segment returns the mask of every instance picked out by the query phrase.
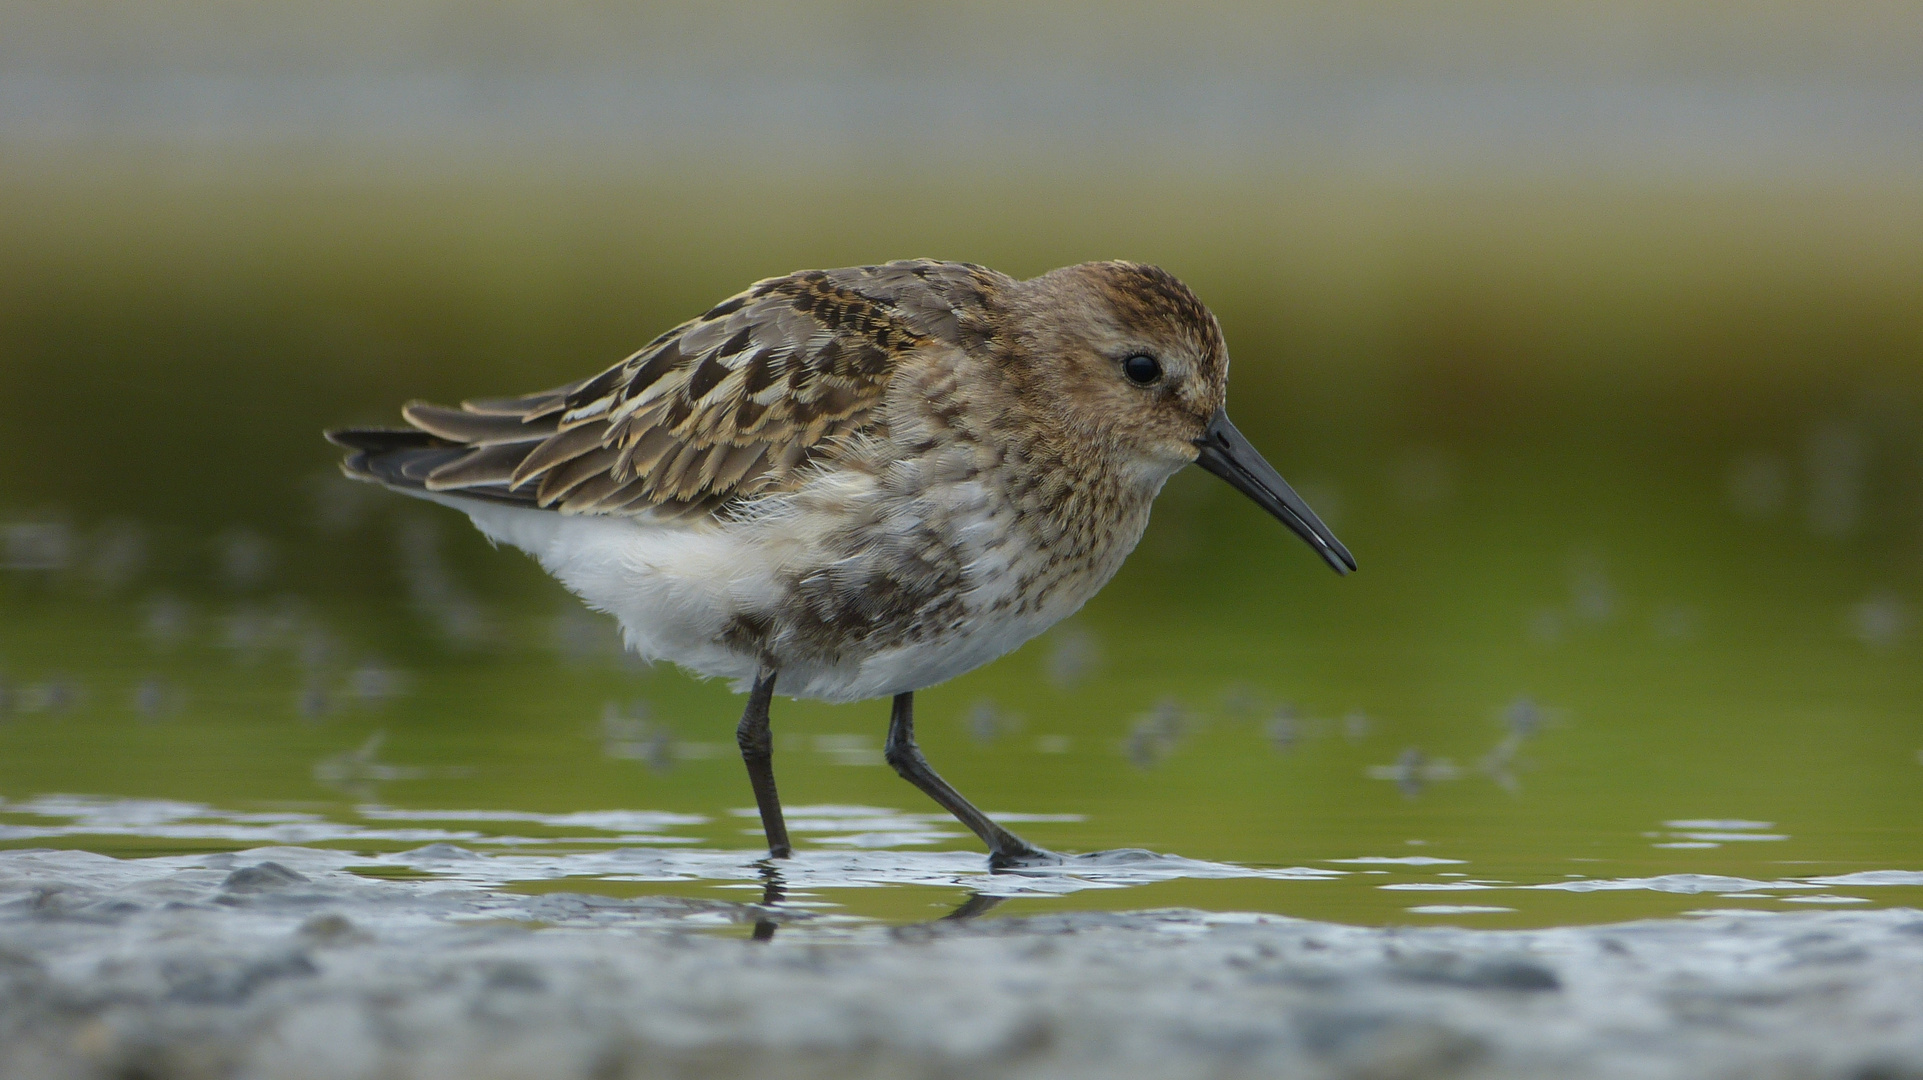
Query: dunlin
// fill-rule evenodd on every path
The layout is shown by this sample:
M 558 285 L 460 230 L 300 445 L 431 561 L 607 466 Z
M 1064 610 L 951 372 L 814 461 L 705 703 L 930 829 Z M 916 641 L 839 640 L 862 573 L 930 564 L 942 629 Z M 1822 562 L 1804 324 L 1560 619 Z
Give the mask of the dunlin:
M 463 510 L 489 538 L 522 549 L 592 607 L 616 616 L 633 651 L 732 682 L 749 697 L 737 734 L 773 857 L 791 851 L 772 773 L 769 704 L 774 693 L 839 702 L 893 696 L 886 755 L 893 768 L 978 834 L 999 866 L 1054 858 L 991 821 L 932 770 L 914 740 L 912 694 L 1004 655 L 1079 609 L 1116 571 L 1143 534 L 1154 498 L 1171 475 L 1192 462 L 1220 476 L 1300 535 L 1339 573 L 1355 568 L 1349 552 L 1230 422 L 1224 410 L 1229 355 L 1217 320 L 1183 283 L 1155 266 L 1126 262 L 1083 263 L 1022 281 L 977 265 L 921 260 L 787 275 L 758 282 L 594 377 L 530 396 L 467 401 L 459 409 L 414 402 L 402 410 L 410 429 L 332 431 L 328 437 L 349 449 L 347 474 Z

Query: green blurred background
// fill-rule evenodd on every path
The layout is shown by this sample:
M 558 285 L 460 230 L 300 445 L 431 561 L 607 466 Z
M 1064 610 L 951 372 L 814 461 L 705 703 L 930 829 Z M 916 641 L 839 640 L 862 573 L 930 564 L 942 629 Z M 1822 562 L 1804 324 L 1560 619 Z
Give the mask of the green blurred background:
M 1763 878 L 1923 867 L 1923 674 L 1914 619 L 1923 566 L 1923 22 L 1901 4 L 999 5 L 951 9 L 860 3 L 649 6 L 404 4 L 0 4 L 0 798 L 0 828 L 46 822 L 30 800 L 59 792 L 354 819 L 357 805 L 556 813 L 625 807 L 699 815 L 702 844 L 750 848 L 747 787 L 727 736 L 740 704 L 722 687 L 622 661 L 610 632 L 516 553 L 493 551 L 457 516 L 340 480 L 320 428 L 392 420 L 400 403 L 524 392 L 586 376 L 751 280 L 792 270 L 924 255 L 981 262 L 1021 276 L 1095 257 L 1152 260 L 1181 275 L 1218 314 L 1231 342 L 1233 415 L 1356 552 L 1363 571 L 1344 581 L 1222 484 L 1191 470 L 1168 485 L 1140 551 L 1080 617 L 1002 662 L 921 695 L 923 740 L 938 767 L 988 809 L 1072 817 L 1023 827 L 1038 843 L 1080 851 L 1126 845 L 1263 865 L 1418 852 L 1467 860 L 1458 872 L 1518 883 L 1700 872 Z M 775 715 L 785 800 L 930 810 L 877 760 L 885 707 L 782 703 Z M 1355 876 L 1341 883 L 1183 882 L 1047 902 L 1252 908 L 1364 922 L 1409 920 L 1412 897 Z M 1700 896 L 1505 892 L 1479 925 L 1588 921 L 1703 907 Z M 223 846 L 136 830 L 58 839 L 116 854 Z M 905 919 L 932 902 L 863 895 L 851 909 Z M 1917 903 L 1915 888 L 1861 891 L 1867 903 Z

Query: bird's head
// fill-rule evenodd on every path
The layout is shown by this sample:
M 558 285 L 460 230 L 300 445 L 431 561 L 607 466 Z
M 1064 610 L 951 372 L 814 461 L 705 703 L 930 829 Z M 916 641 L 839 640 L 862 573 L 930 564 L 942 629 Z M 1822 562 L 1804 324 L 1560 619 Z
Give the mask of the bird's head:
M 1218 321 L 1184 284 L 1160 267 L 1123 261 L 1085 263 L 1056 270 L 1019 284 L 1013 306 L 1016 348 L 1031 361 L 1032 388 L 1060 418 L 1069 439 L 1083 440 L 1155 487 L 1185 464 L 1196 463 L 1230 483 L 1301 536 L 1340 574 L 1355 569 L 1354 559 L 1332 533 L 1230 423 L 1225 410 L 1229 354 Z

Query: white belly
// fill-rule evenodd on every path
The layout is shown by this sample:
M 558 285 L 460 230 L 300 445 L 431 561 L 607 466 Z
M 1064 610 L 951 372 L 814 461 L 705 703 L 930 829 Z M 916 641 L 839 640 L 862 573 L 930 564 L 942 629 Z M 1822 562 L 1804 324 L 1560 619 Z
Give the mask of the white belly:
M 812 514 L 803 508 L 746 522 L 683 521 L 577 516 L 429 495 L 468 514 L 488 538 L 525 550 L 577 596 L 619 620 L 628 647 L 649 660 L 667 660 L 703 676 L 727 678 L 743 692 L 760 669 L 761 657 L 724 642 L 729 626 L 741 617 L 778 618 L 795 576 L 832 563 L 836 574 L 861 575 L 859 561 L 824 546 L 844 516 Z M 882 697 L 932 686 L 1003 656 L 1077 610 L 1109 577 L 1141 531 L 1137 526 L 1105 566 L 1051 591 L 1044 604 L 1024 603 L 1013 592 L 1048 556 L 1012 535 L 1004 511 L 992 511 L 980 495 L 958 490 L 944 500 L 953 516 L 945 530 L 964 554 L 961 615 L 939 633 L 874 649 L 850 651 L 832 661 L 782 660 L 775 688 L 780 695 L 840 703 Z M 873 526 L 881 536 L 873 558 L 887 558 L 888 519 Z

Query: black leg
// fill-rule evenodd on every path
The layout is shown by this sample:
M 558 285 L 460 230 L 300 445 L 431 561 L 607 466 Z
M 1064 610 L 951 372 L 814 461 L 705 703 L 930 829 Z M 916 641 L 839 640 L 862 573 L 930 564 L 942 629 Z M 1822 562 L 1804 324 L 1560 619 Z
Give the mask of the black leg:
M 970 803 L 932 769 L 918 747 L 913 729 L 913 692 L 894 696 L 890 725 L 885 748 L 885 758 L 899 775 L 916 786 L 975 833 L 989 848 L 991 866 L 1002 867 L 1034 861 L 1054 861 L 1051 854 L 1034 846 L 998 825 Z
M 758 675 L 750 693 L 745 711 L 737 729 L 737 740 L 750 778 L 767 839 L 771 858 L 788 858 L 791 853 L 791 847 L 781 809 L 773 772 L 769 709 L 777 672 L 764 668 Z

